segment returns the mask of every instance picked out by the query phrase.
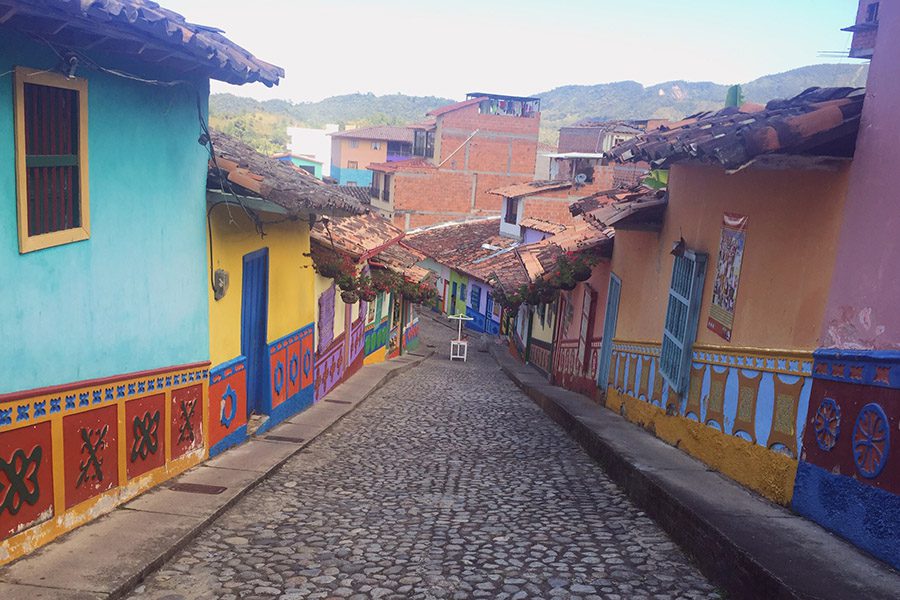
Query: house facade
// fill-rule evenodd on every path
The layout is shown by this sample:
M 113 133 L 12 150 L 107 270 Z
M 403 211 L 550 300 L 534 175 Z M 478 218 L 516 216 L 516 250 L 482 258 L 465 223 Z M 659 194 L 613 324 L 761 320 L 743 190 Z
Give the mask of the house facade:
M 114 11 L 102 2 L 15 2 L 5 8 L 0 31 L 0 188 L 4 201 L 0 216 L 0 273 L 6 286 L 0 311 L 3 366 L 0 370 L 0 469 L 4 483 L 0 491 L 0 562 L 10 561 L 205 459 L 208 450 L 207 409 L 210 336 L 207 293 L 205 191 L 209 150 L 197 142 L 205 118 L 210 77 L 236 83 L 278 84 L 282 69 L 259 61 L 219 34 L 187 23 L 181 16 L 155 5 L 127 2 L 128 10 Z M 140 40 L 145 53 L 129 51 L 134 40 Z M 178 80 L 176 85 L 157 85 L 152 82 Z
M 258 155 L 245 143 L 213 131 L 212 140 L 216 159 L 208 164 L 209 276 L 213 284 L 209 291 L 210 353 L 209 430 L 209 452 L 212 456 L 247 439 L 250 418 L 258 416 L 255 433 L 261 433 L 314 402 L 315 330 L 314 272 L 310 255 L 310 222 L 322 217 L 336 217 L 363 212 L 361 204 L 282 161 Z
M 861 1 L 860 16 L 866 19 L 874 13 L 880 32 L 875 40 L 856 150 L 849 173 L 843 218 L 835 238 L 835 259 L 813 357 L 812 384 L 791 508 L 900 569 L 900 372 L 900 316 L 897 309 L 900 287 L 896 273 L 900 252 L 896 231 L 898 220 L 896 195 L 891 189 L 892 147 L 900 132 L 897 107 L 900 90 L 894 67 L 900 48 L 900 7 L 895 3 L 879 3 Z
M 409 126 L 414 134 L 412 158 L 407 161 L 375 163 L 368 166 L 375 174 L 373 182 L 379 201 L 371 204 L 382 213 L 393 219 L 397 226 L 407 230 L 480 216 L 499 214 L 501 200 L 488 192 L 492 189 L 514 183 L 531 181 L 534 175 L 540 122 L 540 101 L 536 98 L 516 97 L 493 94 L 470 93 L 465 101 L 443 107 L 428 113 L 429 121 Z
M 374 126 L 331 133 L 331 176 L 341 185 L 373 186 L 373 172 L 368 169 L 369 164 L 401 161 L 411 158 L 414 134 L 412 129 L 402 126 Z
M 862 96 L 846 90 L 813 90 L 788 100 L 771 102 L 765 109 L 727 109 L 661 132 L 647 133 L 612 149 L 618 160 L 644 160 L 669 170 L 667 206 L 640 198 L 595 208 L 587 216 L 616 229 L 607 306 L 616 310 L 603 318 L 612 337 L 604 336 L 599 372 L 607 406 L 778 504 L 790 505 L 798 462 L 805 451 L 803 435 L 812 384 L 813 353 L 817 346 L 842 215 Z

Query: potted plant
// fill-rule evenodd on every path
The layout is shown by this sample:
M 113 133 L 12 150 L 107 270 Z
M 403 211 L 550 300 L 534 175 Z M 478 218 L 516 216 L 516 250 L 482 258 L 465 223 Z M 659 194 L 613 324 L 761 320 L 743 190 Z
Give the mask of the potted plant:
M 345 290 L 341 292 L 341 298 L 345 304 L 354 304 L 359 301 L 360 297 L 356 291 Z
M 379 292 L 375 288 L 371 277 L 367 275 L 361 275 L 357 280 L 356 291 L 360 299 L 370 303 L 375 300 Z

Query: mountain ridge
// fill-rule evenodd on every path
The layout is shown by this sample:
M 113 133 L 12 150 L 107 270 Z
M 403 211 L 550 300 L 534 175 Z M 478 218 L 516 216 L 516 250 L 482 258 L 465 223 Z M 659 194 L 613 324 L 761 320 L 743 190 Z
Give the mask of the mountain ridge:
M 210 122 L 212 126 L 246 141 L 262 152 L 271 153 L 284 149 L 287 142 L 286 127 L 291 126 L 322 126 L 326 123 L 338 123 L 344 126 L 360 126 L 384 124 L 400 124 L 418 121 L 430 110 L 456 101 L 434 96 L 410 96 L 402 94 L 375 95 L 371 93 L 348 94 L 330 97 L 317 102 L 293 102 L 285 100 L 260 101 L 227 93 L 210 95 Z M 697 112 L 722 108 L 729 85 L 706 81 L 695 82 L 677 79 L 649 85 L 629 80 L 588 85 L 576 84 L 561 86 L 533 95 L 541 99 L 542 122 L 541 140 L 554 143 L 559 128 L 587 118 L 608 120 L 654 118 L 678 119 Z M 810 87 L 864 87 L 869 65 L 832 63 L 807 66 L 765 76 L 741 84 L 746 101 L 764 103 L 772 99 L 790 97 Z

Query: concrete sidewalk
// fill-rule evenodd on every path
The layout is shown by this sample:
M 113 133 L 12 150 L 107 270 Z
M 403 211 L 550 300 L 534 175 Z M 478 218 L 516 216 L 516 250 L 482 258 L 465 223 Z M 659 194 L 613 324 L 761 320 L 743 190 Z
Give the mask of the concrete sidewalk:
M 734 598 L 798 599 L 900 599 L 900 574 L 813 523 L 763 499 L 621 417 L 581 395 L 549 384 L 536 370 L 513 359 L 504 346 L 490 349 L 502 370 L 604 468 L 612 479 L 694 559 L 703 573 Z
M 119 598 L 125 595 L 149 573 L 155 570 L 244 495 L 391 379 L 425 360 L 432 352 L 403 356 L 384 363 L 364 367 L 322 400 L 267 432 L 192 469 L 114 510 L 110 513 L 65 535 L 20 560 L 0 568 L 0 598 L 70 600 Z

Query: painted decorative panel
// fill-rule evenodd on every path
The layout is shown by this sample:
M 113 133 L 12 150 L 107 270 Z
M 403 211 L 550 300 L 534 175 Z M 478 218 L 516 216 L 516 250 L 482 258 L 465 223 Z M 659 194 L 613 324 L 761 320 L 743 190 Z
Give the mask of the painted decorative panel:
M 301 382 L 301 389 L 304 389 L 314 384 L 314 363 L 315 359 L 314 350 L 314 334 L 312 326 L 306 326 L 300 333 Z
M 67 416 L 63 420 L 63 452 L 67 458 L 64 469 L 66 506 L 67 509 L 118 485 L 118 407 L 114 404 L 84 412 Z
M 645 389 L 652 389 L 650 403 L 668 410 L 722 432 L 785 454 L 796 459 L 802 439 L 803 419 L 810 397 L 812 366 L 812 353 L 780 353 L 737 348 L 729 349 L 694 346 L 686 398 L 677 398 L 659 374 L 659 344 L 615 340 L 609 376 L 617 390 L 635 398 L 646 401 Z
M 419 342 L 418 338 L 419 332 L 419 320 L 417 316 L 407 327 L 404 336 L 404 347 L 410 350 L 415 349 Z
M 226 448 L 241 442 L 246 438 L 247 407 L 246 388 L 246 364 L 244 356 L 218 366 L 210 371 L 209 404 L 209 429 L 210 455 L 214 455 Z
M 131 479 L 165 464 L 165 394 L 160 393 L 126 403 L 125 408 L 125 426 L 126 438 L 125 442 L 126 470 L 127 477 Z
M 900 375 L 900 352 L 877 352 L 824 350 L 815 352 L 814 379 L 808 411 L 804 411 L 806 424 L 792 503 L 794 510 L 843 537 L 896 568 L 900 568 Z
M 35 425 L 29 425 L 0 433 L 0 539 L 4 539 L 51 518 L 54 514 L 53 459 L 50 422 L 46 421 Z
M 171 395 L 171 455 L 173 459 L 180 457 L 191 451 L 201 448 L 203 444 L 202 417 L 202 388 L 201 383 L 174 390 Z
M 42 544 L 164 480 L 199 462 L 203 457 L 203 437 L 195 437 L 192 453 L 182 454 L 166 436 L 177 409 L 172 402 L 188 396 L 195 401 L 193 420 L 198 433 L 203 419 L 208 363 L 203 362 L 7 394 L 0 397 L 0 562 L 12 561 L 26 550 Z M 167 446 L 172 448 L 170 463 L 166 462 Z M 54 469 L 59 487 L 54 489 Z M 25 544 L 19 534 L 28 536 Z
M 365 334 L 364 349 L 364 354 L 367 356 L 384 347 L 387 342 L 389 330 L 389 324 L 386 318 L 376 327 L 372 327 L 366 330 Z
M 539 369 L 544 375 L 549 374 L 550 370 L 551 350 L 553 346 L 532 338 L 529 353 L 529 362 Z
M 271 408 L 274 409 L 286 400 L 288 393 L 288 375 L 287 354 L 288 340 L 284 338 L 269 345 L 269 364 L 271 400 Z
M 597 371 L 601 342 L 600 338 L 592 338 L 589 342 L 587 350 L 589 354 L 587 371 L 584 369 L 582 363 L 579 359 L 579 343 L 578 339 L 563 340 L 555 344 L 555 354 L 553 360 L 553 374 L 557 384 L 568 389 L 587 395 L 592 396 L 596 393 L 597 385 L 595 379 Z
M 315 362 L 315 400 L 318 401 L 339 383 L 343 377 L 345 368 L 344 351 L 344 335 L 340 334 L 324 352 L 317 355 Z

